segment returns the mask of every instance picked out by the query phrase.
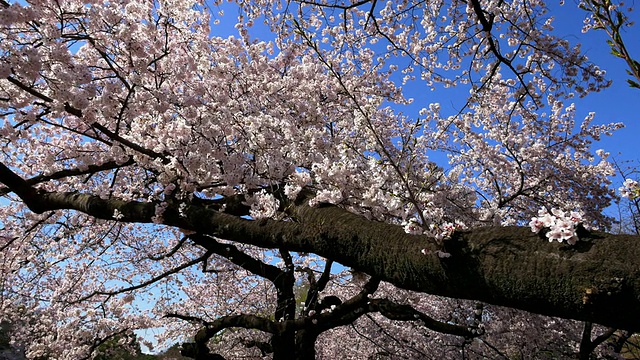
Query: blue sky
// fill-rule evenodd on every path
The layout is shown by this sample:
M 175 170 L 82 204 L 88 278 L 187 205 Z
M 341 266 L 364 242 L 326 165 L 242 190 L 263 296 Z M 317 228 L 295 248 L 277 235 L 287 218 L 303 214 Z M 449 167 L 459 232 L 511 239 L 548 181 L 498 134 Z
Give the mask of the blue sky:
M 627 76 L 626 71 L 627 67 L 624 61 L 611 55 L 610 50 L 606 42 L 607 36 L 603 31 L 592 31 L 586 34 L 581 33 L 582 23 L 586 13 L 578 8 L 573 2 L 569 1 L 563 6 L 556 5 L 558 0 L 552 0 L 550 15 L 555 16 L 556 33 L 574 43 L 582 43 L 584 51 L 594 62 L 607 71 L 608 76 L 613 82 L 612 86 L 599 93 L 594 93 L 583 99 L 575 99 L 579 118 L 585 117 L 588 112 L 596 112 L 596 123 L 624 122 L 626 127 L 616 132 L 613 137 L 604 137 L 600 143 L 595 145 L 593 149 L 602 148 L 609 152 L 618 160 L 640 160 L 640 102 L 636 102 L 640 97 L 640 89 L 631 89 L 626 82 Z M 455 91 L 439 91 L 425 91 L 424 99 L 416 99 L 416 103 L 440 102 L 445 110 L 459 107 L 461 99 L 452 97 Z M 640 13 L 636 12 L 630 16 L 639 25 L 626 30 L 624 34 L 626 42 L 632 53 L 640 60 Z M 235 14 L 231 9 L 221 20 L 228 23 L 217 27 L 215 31 L 221 36 L 238 34 L 232 26 Z M 267 40 L 273 38 L 272 34 L 260 33 L 258 26 L 251 31 L 254 36 Z
M 611 55 L 610 50 L 606 42 L 608 38 L 604 31 L 591 31 L 586 34 L 581 33 L 582 21 L 586 13 L 570 2 L 563 6 L 554 6 L 556 17 L 555 25 L 558 34 L 563 34 L 565 38 L 571 41 L 580 42 L 585 53 L 594 62 L 607 71 L 607 76 L 614 82 L 609 88 L 599 93 L 591 94 L 583 99 L 576 99 L 578 114 L 583 116 L 592 111 L 596 112 L 596 122 L 601 123 L 615 122 L 622 121 L 626 127 L 616 132 L 613 137 L 603 138 L 599 145 L 617 159 L 624 160 L 640 160 L 638 152 L 640 145 L 638 137 L 640 136 L 640 108 L 638 101 L 640 97 L 640 89 L 630 88 L 626 82 L 629 77 L 626 72 L 627 67 L 624 61 Z M 623 34 L 623 39 L 633 55 L 640 59 L 640 10 L 630 14 L 630 19 L 635 20 L 636 26 L 627 29 Z
M 559 5 L 559 0 L 551 0 L 548 4 L 550 10 L 549 15 L 555 17 L 554 26 L 557 34 L 574 43 L 581 43 L 584 51 L 592 61 L 607 71 L 607 76 L 614 82 L 609 88 L 599 93 L 594 93 L 582 99 L 574 99 L 577 106 L 577 113 L 579 120 L 591 112 L 596 112 L 596 123 L 624 122 L 626 128 L 617 131 L 613 137 L 604 137 L 598 144 L 594 144 L 594 149 L 603 148 L 618 160 L 640 160 L 640 144 L 635 142 L 640 134 L 640 106 L 635 105 L 640 96 L 640 89 L 631 89 L 626 82 L 629 77 L 626 73 L 627 66 L 624 61 L 611 55 L 609 47 L 606 42 L 608 38 L 604 31 L 591 31 L 586 34 L 581 33 L 583 21 L 587 13 L 576 6 L 575 0 L 568 0 L 564 6 Z M 436 91 L 414 91 L 422 84 L 412 84 L 410 97 L 415 97 L 417 110 L 432 102 L 439 102 L 442 106 L 443 114 L 453 113 L 465 102 L 460 98 L 466 91 L 461 92 L 456 89 L 444 91 L 441 87 Z M 219 8 L 212 5 L 211 10 L 215 14 L 218 9 L 224 9 L 226 15 L 219 17 L 221 24 L 212 28 L 216 36 L 237 36 L 237 31 L 234 27 L 237 11 L 237 5 L 230 3 L 223 3 Z M 640 59 L 640 10 L 629 14 L 630 19 L 639 25 L 628 29 L 623 33 L 628 49 Z M 275 37 L 257 23 L 251 30 L 251 35 L 261 40 L 270 40 Z M 16 0 L 11 2 L 24 3 L 24 0 Z
M 573 44 L 580 43 L 585 54 L 595 63 L 607 72 L 607 77 L 614 82 L 610 87 L 598 93 L 593 93 L 584 98 L 574 98 L 577 108 L 577 120 L 584 118 L 590 112 L 596 112 L 595 122 L 601 124 L 613 122 L 624 122 L 626 127 L 618 131 L 611 137 L 603 137 L 601 141 L 594 145 L 594 150 L 601 148 L 608 152 L 618 160 L 640 160 L 640 155 L 636 154 L 640 148 L 636 138 L 640 135 L 640 106 L 634 106 L 640 97 L 640 89 L 630 88 L 626 82 L 629 77 L 626 72 L 627 66 L 623 60 L 613 56 L 607 43 L 608 37 L 604 31 L 591 31 L 585 34 L 581 31 L 586 12 L 579 9 L 573 1 L 568 1 L 561 7 L 558 0 L 551 0 L 548 5 L 550 9 L 549 15 L 555 17 L 554 25 L 556 34 L 568 40 Z M 467 90 L 447 90 L 440 88 L 432 92 L 426 88 L 420 89 L 422 85 L 419 81 L 406 87 L 409 92 L 408 96 L 414 98 L 417 110 L 432 102 L 439 102 L 445 115 L 459 110 L 464 101 L 461 94 L 468 94 Z M 639 25 L 627 29 L 623 34 L 627 47 L 640 61 L 640 10 L 629 14 L 630 19 Z M 234 20 L 236 13 L 231 4 L 224 4 L 225 15 L 220 19 L 222 23 L 213 29 L 216 35 L 222 36 L 238 34 L 229 22 Z M 262 40 L 271 40 L 274 36 L 257 24 L 250 30 L 251 36 Z M 413 112 L 411 108 L 402 109 Z
M 583 49 L 591 60 L 607 71 L 608 77 L 614 82 L 610 87 L 599 93 L 594 93 L 582 99 L 578 98 L 574 99 L 577 106 L 578 120 L 584 117 L 590 112 L 596 112 L 596 123 L 624 122 L 626 127 L 616 132 L 613 137 L 604 137 L 599 144 L 594 144 L 594 149 L 603 148 L 618 160 L 639 160 L 640 138 L 640 106 L 636 105 L 636 99 L 640 99 L 640 89 L 632 89 L 627 84 L 626 63 L 610 54 L 610 50 L 606 42 L 607 34 L 601 31 L 592 31 L 583 35 L 581 29 L 586 12 L 579 10 L 573 2 L 568 1 L 566 5 L 550 4 L 551 10 L 550 14 L 555 17 L 556 33 L 574 43 L 581 43 Z M 466 89 L 462 92 L 457 89 L 444 91 L 440 89 L 432 92 L 426 89 L 422 91 L 414 91 L 421 84 L 414 84 L 411 96 L 416 97 L 418 93 L 423 99 L 415 98 L 418 109 L 431 102 L 440 102 L 444 111 L 458 110 L 464 100 L 460 98 L 460 94 L 468 93 Z M 221 25 L 214 27 L 215 34 L 219 36 L 237 35 L 237 31 L 232 26 L 236 15 L 231 4 L 224 4 L 225 14 L 221 19 Z M 640 27 L 633 27 L 626 32 L 627 45 L 640 60 L 640 46 L 634 46 L 640 38 Z M 263 27 L 257 25 L 251 29 L 251 36 L 263 40 L 270 40 L 274 37 Z M 640 15 L 631 13 L 631 19 L 636 18 L 640 26 Z M 619 187 L 618 183 L 614 183 L 614 188 Z

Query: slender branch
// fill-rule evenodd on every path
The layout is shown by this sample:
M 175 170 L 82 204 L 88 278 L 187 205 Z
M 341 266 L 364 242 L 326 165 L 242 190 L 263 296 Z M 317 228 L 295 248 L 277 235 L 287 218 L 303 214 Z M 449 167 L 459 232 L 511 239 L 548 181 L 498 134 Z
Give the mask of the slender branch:
M 579 360 L 589 360 L 590 355 L 594 348 L 592 345 L 591 339 L 592 323 L 590 322 L 585 322 L 584 325 L 580 343 L 579 350 Z
M 285 270 L 281 272 L 281 275 L 273 282 L 277 291 L 277 304 L 275 314 L 275 319 L 279 321 L 284 320 L 290 320 L 295 318 L 296 301 L 295 299 L 294 288 L 295 280 L 293 259 L 289 252 L 283 248 L 278 248 L 279 252 L 285 264 Z
M 305 0 L 295 0 L 298 2 L 302 4 L 312 5 L 320 7 L 332 8 L 344 10 L 349 10 L 354 8 L 359 7 L 372 1 L 373 0 L 363 0 L 357 1 L 348 5 L 338 4 L 337 3 L 331 4 L 323 3 L 315 1 Z
M 317 310 L 316 308 L 318 301 L 318 296 L 319 292 L 323 291 L 328 283 L 331 273 L 331 269 L 333 262 L 332 260 L 327 260 L 325 264 L 325 268 L 319 280 L 316 281 L 314 274 L 312 270 L 308 268 L 304 268 L 303 271 L 307 273 L 307 277 L 309 282 L 309 288 L 307 292 L 307 296 L 305 302 L 304 310 Z
M 123 167 L 129 166 L 134 164 L 133 158 L 129 157 L 127 161 L 124 162 L 110 161 L 97 165 L 92 164 L 87 166 L 83 169 L 78 168 L 61 170 L 47 175 L 39 175 L 26 180 L 25 183 L 31 186 L 52 180 L 56 180 L 68 177 L 92 174 L 99 172 L 117 169 Z M 0 188 L 0 196 L 5 195 L 10 192 L 11 192 L 9 187 Z
M 607 328 L 607 330 L 601 334 L 596 337 L 592 342 L 592 343 L 594 345 L 594 349 L 596 347 L 613 336 L 618 330 L 614 328 Z
M 395 303 L 387 299 L 370 299 L 369 310 L 377 312 L 391 320 L 410 321 L 421 321 L 428 329 L 441 333 L 465 337 L 469 338 L 478 336 L 483 333 L 469 326 L 456 325 L 436 320 L 425 314 L 415 309 L 409 305 L 403 305 Z
M 325 268 L 319 280 L 317 281 L 317 285 L 318 291 L 323 291 L 328 283 L 330 279 L 331 275 L 331 269 L 333 264 L 333 260 L 327 260 L 325 264 Z
M 166 162 L 168 162 L 165 155 L 161 154 L 149 149 L 147 149 L 114 133 L 104 126 L 98 123 L 92 123 L 90 126 L 98 130 L 104 134 L 109 138 L 122 144 L 138 152 L 146 155 L 152 158 L 159 158 Z M 6 79 L 17 87 L 34 96 L 48 103 L 53 103 L 54 99 L 24 84 L 10 75 Z M 83 117 L 82 110 L 76 108 L 65 102 L 64 107 L 66 112 L 79 118 Z
M 235 328 L 256 329 L 268 333 L 275 334 L 281 331 L 281 326 L 275 322 L 259 316 L 248 314 L 240 314 L 238 315 L 234 315 L 224 316 L 206 324 L 195 336 L 196 342 L 207 341 L 214 337 L 219 332 L 228 328 Z M 164 317 L 178 317 L 171 314 L 169 314 Z
M 579 349 L 579 360 L 586 360 L 590 359 L 591 354 L 595 349 L 599 345 L 611 337 L 618 330 L 613 328 L 609 328 L 602 334 L 598 336 L 593 340 L 591 340 L 591 336 L 593 325 L 591 322 L 585 322 L 584 325 L 580 344 Z
M 211 252 L 207 251 L 206 253 L 199 257 L 162 273 L 138 284 L 123 288 L 111 291 L 96 291 L 89 294 L 75 301 L 80 302 L 90 298 L 97 295 L 102 295 L 111 296 L 140 289 L 146 287 L 159 281 L 166 278 L 171 275 L 176 274 L 185 269 L 201 262 L 206 261 L 211 256 Z
M 203 326 L 207 326 L 211 323 L 201 318 L 193 316 L 175 313 L 168 313 L 163 316 L 165 318 L 175 318 L 186 321 L 194 323 L 199 323 L 203 325 Z
M 623 39 L 621 29 L 628 25 L 628 16 L 617 7 L 613 7 L 612 2 L 607 0 L 600 2 L 597 0 L 589 0 L 580 3 L 580 7 L 592 14 L 596 23 L 594 28 L 602 30 L 606 32 L 610 39 L 607 41 L 610 46 L 613 55 L 622 59 L 626 62 L 628 68 L 627 72 L 633 79 L 626 80 L 632 88 L 640 88 L 640 63 L 632 57 Z M 617 6 L 622 7 L 622 2 Z
M 493 67 L 491 76 L 488 78 L 492 78 L 497 69 L 499 64 L 504 64 L 510 69 L 517 78 L 525 92 L 535 102 L 537 106 L 539 102 L 536 97 L 532 94 L 523 77 L 522 76 L 523 73 L 517 70 L 513 65 L 511 60 L 506 58 L 500 51 L 492 34 L 494 15 L 489 13 L 489 20 L 485 15 L 485 11 L 483 10 L 479 0 L 469 0 L 476 15 L 482 26 L 482 31 L 485 32 L 489 47 L 489 51 L 494 54 L 494 55 L 498 61 Z

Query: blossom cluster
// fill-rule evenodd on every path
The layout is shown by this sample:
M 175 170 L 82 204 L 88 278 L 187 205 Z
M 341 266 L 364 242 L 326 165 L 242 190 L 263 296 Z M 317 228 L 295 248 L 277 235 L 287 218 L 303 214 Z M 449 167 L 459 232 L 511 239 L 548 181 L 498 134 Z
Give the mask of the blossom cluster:
M 410 220 L 403 222 L 402 225 L 405 232 L 412 235 L 426 235 L 434 238 L 439 241 L 445 240 L 451 237 L 452 234 L 457 230 L 461 230 L 467 227 L 461 222 L 457 221 L 453 223 L 451 222 L 444 222 L 441 224 L 437 224 L 433 223 L 429 225 L 427 229 L 425 229 L 420 225 L 418 221 L 414 219 L 410 219 Z
M 275 218 L 278 209 L 280 205 L 280 201 L 273 196 L 274 195 L 267 193 L 264 189 L 261 192 L 254 195 L 249 201 L 251 209 L 250 210 L 250 216 L 255 219 L 271 218 Z
M 579 239 L 576 232 L 577 226 L 583 222 L 583 217 L 581 212 L 576 211 L 572 211 L 567 214 L 564 211 L 553 208 L 550 214 L 545 207 L 538 212 L 538 217 L 533 217 L 529 224 L 533 232 L 538 233 L 544 229 L 549 230 L 544 234 L 550 242 L 555 240 L 559 242 L 565 241 L 569 244 L 574 245 Z
M 593 125 L 594 114 L 578 120 L 575 106 L 566 101 L 608 85 L 602 70 L 588 63 L 579 48 L 549 33 L 552 24 L 541 17 L 544 1 L 482 3 L 486 14 L 496 13 L 494 43 L 466 2 L 389 1 L 372 11 L 355 8 L 334 17 L 320 6 L 302 2 L 295 29 L 290 18 L 276 8 L 283 2 L 268 0 L 237 1 L 239 38 L 212 30 L 211 24 L 223 16 L 189 0 L 66 1 L 62 2 L 30 1 L 0 7 L 0 114 L 0 150 L 0 163 L 33 181 L 39 190 L 62 194 L 76 193 L 129 202 L 136 207 L 153 205 L 151 224 L 133 223 L 135 211 L 114 210 L 108 222 L 75 210 L 34 215 L 15 193 L 6 193 L 1 185 L 0 276 L 4 285 L 0 317 L 12 319 L 15 340 L 30 357 L 55 355 L 58 360 L 89 358 L 95 338 L 107 339 L 128 329 L 163 326 L 160 338 L 169 341 L 190 337 L 199 330 L 165 318 L 166 313 L 205 314 L 208 321 L 240 311 L 266 314 L 275 311 L 277 294 L 273 284 L 245 271 L 228 257 L 212 256 L 175 224 L 196 223 L 201 204 L 233 203 L 238 195 L 246 198 L 244 213 L 228 215 L 282 221 L 299 220 L 282 213 L 285 199 L 265 191 L 281 185 L 289 201 L 314 194 L 308 205 L 333 204 L 373 220 L 403 225 L 407 233 L 427 236 L 441 243 L 459 229 L 490 224 L 519 224 L 530 220 L 540 205 L 584 210 L 589 221 L 607 224 L 602 211 L 613 197 L 609 178 L 615 171 L 602 151 L 593 155 L 589 145 L 623 125 Z M 401 85 L 416 77 L 429 88 L 457 86 L 470 91 L 471 98 L 460 97 L 461 112 L 453 116 L 437 103 L 428 104 L 416 115 L 407 106 L 413 101 Z M 542 211 L 531 223 L 535 232 L 545 228 L 548 239 L 574 243 L 582 214 Z M 270 21 L 276 40 L 264 43 L 248 33 L 252 21 Z M 271 265 L 273 253 L 237 242 L 233 245 L 255 259 Z M 624 182 L 628 197 L 640 197 L 637 182 Z M 493 67 L 497 51 L 514 66 Z M 396 49 L 413 61 L 398 67 Z M 449 257 L 446 251 L 424 249 L 421 253 Z M 181 201 L 176 219 L 172 200 Z M 449 164 L 433 162 L 446 154 Z M 225 332 L 225 339 L 243 333 Z M 216 345 L 241 343 L 227 340 Z
M 623 184 L 623 186 L 618 189 L 621 196 L 628 199 L 632 200 L 640 197 L 640 185 L 637 181 L 630 179 L 626 179 Z

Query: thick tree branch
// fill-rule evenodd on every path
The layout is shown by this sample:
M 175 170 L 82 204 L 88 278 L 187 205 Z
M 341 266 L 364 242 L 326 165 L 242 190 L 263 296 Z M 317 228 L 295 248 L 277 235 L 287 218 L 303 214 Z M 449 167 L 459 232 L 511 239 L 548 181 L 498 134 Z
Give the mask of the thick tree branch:
M 192 322 L 202 323 L 203 327 L 196 333 L 193 343 L 184 343 L 183 348 L 182 355 L 197 359 L 214 359 L 217 354 L 211 354 L 207 344 L 218 332 L 228 328 L 238 328 L 255 329 L 276 335 L 281 330 L 282 326 L 270 320 L 258 316 L 246 314 L 224 316 L 212 322 L 207 322 L 191 316 L 170 313 L 164 316 L 170 318 L 176 318 Z
M 330 280 L 331 268 L 333 264 L 333 260 L 327 260 L 325 264 L 325 268 L 320 278 L 316 282 L 315 276 L 313 272 L 310 268 L 305 268 L 301 270 L 306 272 L 309 283 L 309 289 L 308 289 L 304 308 L 306 310 L 315 309 L 318 302 L 318 296 L 319 292 L 323 291 Z
M 5 194 L 9 192 L 13 192 L 22 199 L 25 203 L 29 202 L 35 207 L 30 209 L 37 213 L 41 213 L 38 207 L 40 200 L 36 190 L 25 180 L 2 163 L 0 163 L 0 180 L 9 190 L 5 192 L 4 188 L 1 193 Z
M 311 322 L 314 325 L 312 330 L 317 334 L 336 327 L 350 324 L 369 311 L 369 296 L 375 292 L 380 284 L 380 280 L 376 278 L 371 278 L 363 287 L 363 289 L 357 294 L 343 303 L 335 306 L 331 311 L 319 313 L 312 316 L 285 323 L 285 325 L 301 329 L 308 326 Z
M 445 250 L 453 256 L 445 259 L 421 254 L 422 249 L 436 250 L 429 238 L 405 234 L 400 227 L 372 221 L 333 206 L 313 208 L 300 204 L 292 206 L 292 213 L 299 222 L 252 221 L 197 206 L 187 206 L 183 218 L 176 209 L 170 208 L 163 215 L 165 225 L 175 226 L 229 240 L 267 248 L 314 253 L 384 280 L 402 288 L 443 296 L 482 301 L 493 304 L 512 307 L 545 315 L 588 321 L 615 328 L 636 331 L 640 330 L 640 242 L 637 236 L 613 235 L 602 233 L 584 234 L 576 246 L 546 241 L 526 228 L 502 227 L 479 228 L 455 234 L 454 238 L 444 243 Z M 73 209 L 98 218 L 111 219 L 116 209 L 124 216 L 121 221 L 151 223 L 155 212 L 155 204 L 112 199 L 106 200 L 86 194 L 37 192 L 6 167 L 0 166 L 0 181 L 10 188 L 35 212 L 64 209 Z

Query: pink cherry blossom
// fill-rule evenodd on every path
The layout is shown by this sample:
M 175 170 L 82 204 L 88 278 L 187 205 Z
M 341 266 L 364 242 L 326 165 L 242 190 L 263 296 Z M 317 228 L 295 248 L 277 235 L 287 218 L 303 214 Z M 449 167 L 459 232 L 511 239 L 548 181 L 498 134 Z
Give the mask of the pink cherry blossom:
M 348 350 L 353 358 L 374 358 L 385 346 L 404 358 L 425 358 L 431 353 L 450 359 L 470 349 L 495 356 L 490 347 L 466 341 L 483 333 L 478 316 L 497 321 L 490 326 L 504 341 L 528 347 L 507 334 L 529 324 L 501 308 L 484 312 L 465 301 L 449 300 L 399 289 L 378 279 L 332 268 L 333 261 L 284 244 L 291 236 L 306 236 L 301 242 L 332 247 L 327 233 L 348 223 L 307 221 L 312 211 L 333 210 L 391 228 L 390 238 L 412 234 L 418 247 L 406 254 L 428 264 L 455 262 L 456 232 L 496 225 L 527 225 L 550 240 L 576 245 L 578 226 L 610 227 L 612 220 L 603 211 L 616 197 L 610 186 L 614 170 L 605 151 L 592 151 L 592 143 L 622 127 L 622 123 L 597 124 L 594 112 L 580 119 L 573 99 L 610 86 L 603 69 L 590 62 L 578 45 L 552 31 L 553 20 L 544 1 L 389 1 L 385 2 L 269 1 L 124 0 L 120 1 L 67 0 L 0 3 L 0 281 L 0 318 L 12 323 L 12 342 L 29 356 L 65 360 L 91 358 L 103 342 L 142 329 L 157 329 L 158 348 L 204 337 L 207 347 L 230 358 L 263 357 L 277 329 L 317 330 L 318 357 L 335 359 Z M 462 101 L 455 113 L 445 109 L 437 91 L 459 90 Z M 559 320 L 537 319 L 537 326 L 559 332 L 576 327 Z M 627 178 L 619 192 L 624 197 L 635 200 L 640 194 L 638 182 Z M 207 329 L 241 320 L 247 325 L 207 337 Z M 424 329 L 427 321 L 454 326 L 454 335 Z M 298 229 L 260 238 L 260 230 L 294 224 Z M 57 206 L 37 207 L 45 195 Z M 229 231 L 242 232 L 242 240 L 228 238 Z M 592 28 L 594 19 L 587 19 L 585 30 Z

